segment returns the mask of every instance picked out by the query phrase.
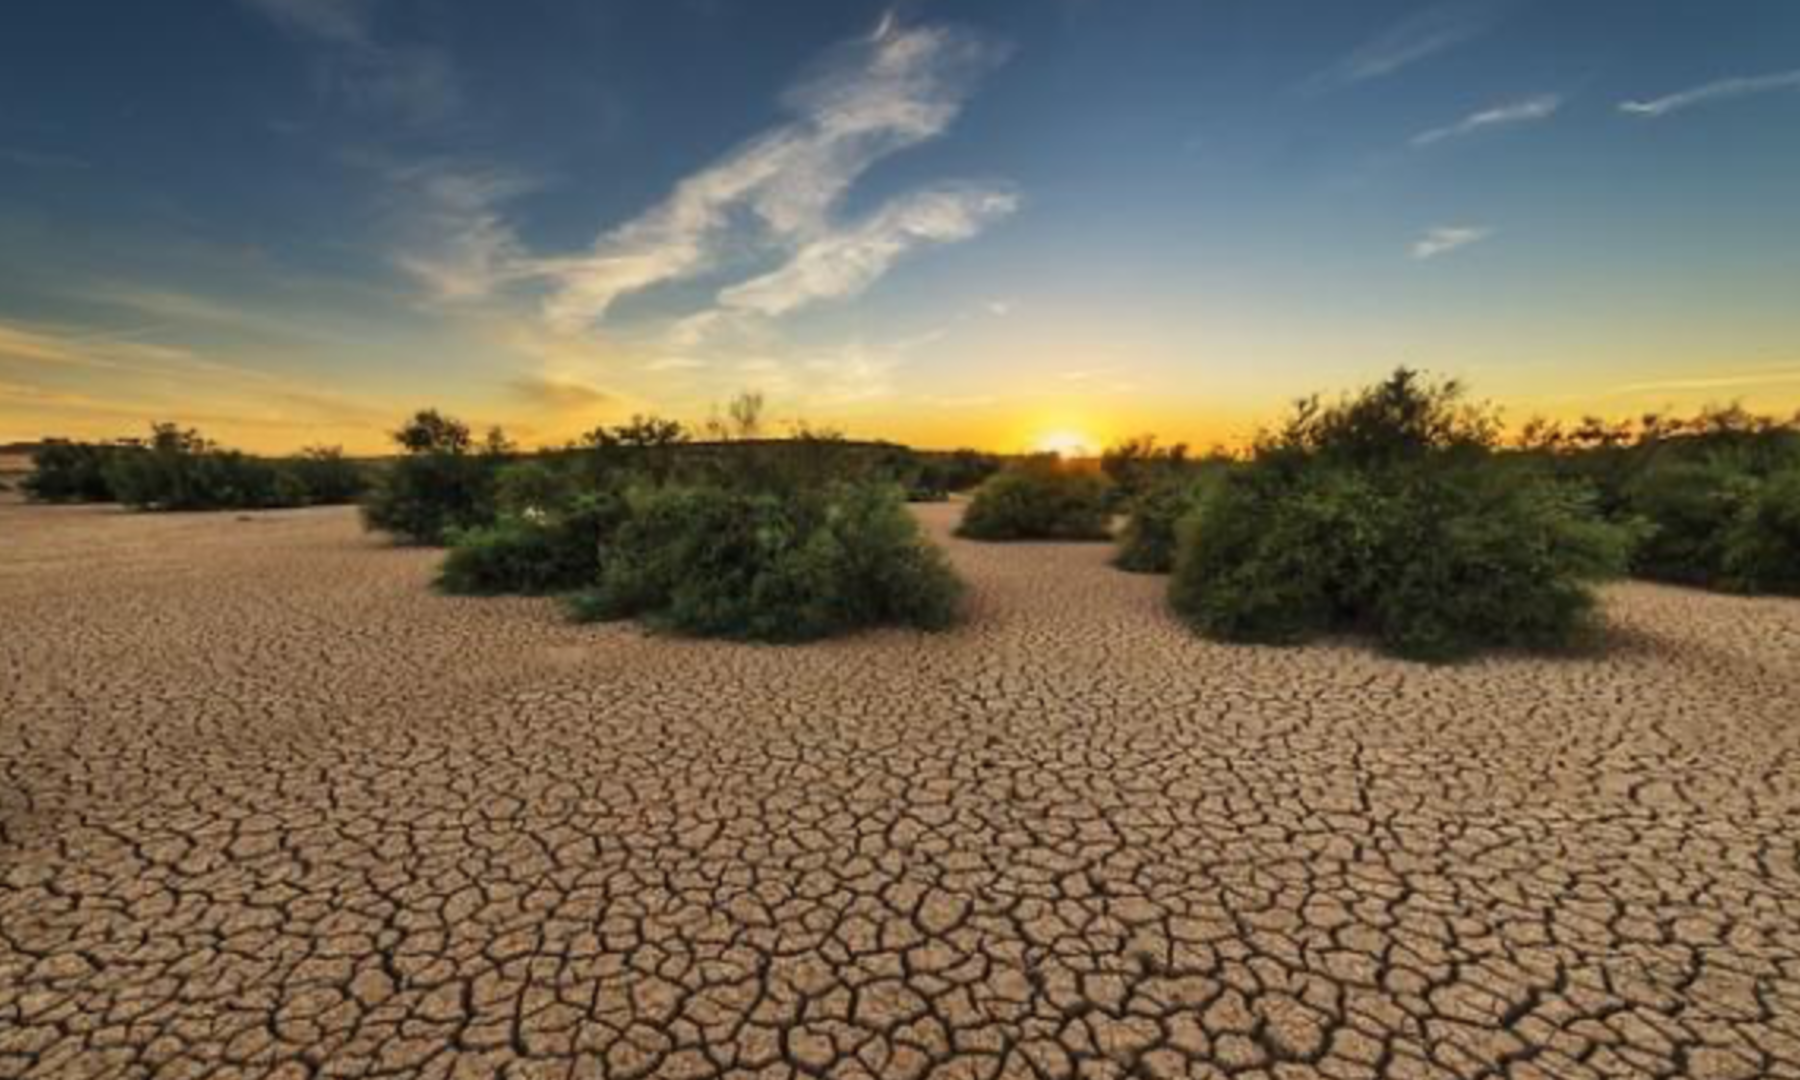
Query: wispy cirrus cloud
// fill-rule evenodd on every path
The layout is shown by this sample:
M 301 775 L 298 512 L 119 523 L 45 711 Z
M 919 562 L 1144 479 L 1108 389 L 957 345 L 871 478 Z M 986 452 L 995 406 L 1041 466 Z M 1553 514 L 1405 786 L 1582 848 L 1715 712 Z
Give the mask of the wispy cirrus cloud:
M 841 229 L 827 230 L 802 246 L 784 266 L 720 292 L 719 299 L 724 308 L 778 317 L 814 301 L 845 297 L 863 291 L 908 252 L 921 245 L 950 243 L 974 237 L 990 222 L 1013 212 L 1019 202 L 1016 194 L 1003 188 L 958 185 L 931 189 L 896 198 L 865 219 Z
M 485 168 L 448 161 L 430 161 L 405 165 L 376 165 L 398 194 L 406 242 L 393 261 L 443 300 L 464 300 L 485 296 L 498 287 L 528 274 L 526 250 L 502 212 L 507 203 L 539 187 L 537 180 L 516 170 Z
M 373 0 L 243 0 L 252 8 L 290 32 L 341 44 L 359 46 L 372 44 Z
M 1621 103 L 1618 108 L 1623 113 L 1654 118 L 1709 103 L 1786 90 L 1800 89 L 1800 69 L 1755 76 L 1745 76 L 1726 78 L 1662 97 L 1648 100 L 1629 100 Z
M 1563 103 L 1561 96 L 1554 94 L 1543 94 L 1477 111 L 1452 124 L 1422 132 L 1411 139 L 1412 145 L 1421 147 L 1451 139 L 1469 135 L 1490 128 L 1515 125 L 1548 119 L 1558 111 Z
M 1748 389 L 1800 383 L 1800 364 L 1782 364 L 1773 366 L 1702 376 L 1656 380 L 1625 384 L 1615 387 L 1613 393 L 1620 395 L 1668 392 L 1699 392 L 1719 390 Z
M 510 387 L 516 395 L 536 407 L 555 411 L 586 412 L 609 406 L 614 402 L 614 395 L 577 380 L 535 375 L 518 377 L 511 381 Z
M 1493 228 L 1482 226 L 1438 226 L 1428 230 L 1425 235 L 1413 243 L 1410 249 L 1411 257 L 1416 260 L 1429 260 L 1461 249 L 1489 238 L 1494 232 Z
M 1490 30 L 1504 14 L 1501 0 L 1450 0 L 1430 5 L 1385 29 L 1303 84 L 1303 89 L 1315 92 L 1385 77 L 1478 37 Z
M 963 185 L 898 196 L 859 222 L 841 223 L 836 215 L 847 192 L 878 161 L 943 135 L 960 112 L 977 77 L 999 60 L 1003 52 L 971 34 L 946 27 L 903 27 L 891 15 L 871 35 L 839 47 L 816 76 L 784 95 L 792 119 L 755 137 L 713 164 L 681 180 L 666 199 L 636 218 L 606 232 L 582 255 L 538 261 L 534 270 L 554 283 L 543 309 L 550 321 L 565 328 L 599 323 L 620 298 L 665 283 L 690 279 L 717 269 L 725 251 L 746 247 L 788 257 L 786 265 L 723 291 L 720 303 L 733 310 L 779 315 L 813 300 L 849 296 L 871 284 L 905 251 L 922 243 L 966 238 L 1016 205 L 1016 195 L 997 186 Z
M 417 44 L 393 44 L 379 40 L 374 27 L 378 0 L 242 0 L 246 5 L 292 35 L 319 44 L 325 51 L 317 74 L 322 87 L 357 106 L 392 115 L 414 125 L 427 126 L 446 119 L 459 108 L 462 98 L 460 78 L 451 55 L 436 46 Z

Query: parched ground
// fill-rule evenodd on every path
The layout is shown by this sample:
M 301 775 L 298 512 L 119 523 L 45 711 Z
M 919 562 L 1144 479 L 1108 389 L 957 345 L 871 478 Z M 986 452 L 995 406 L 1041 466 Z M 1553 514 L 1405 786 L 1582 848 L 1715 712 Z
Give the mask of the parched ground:
M 1104 546 L 949 546 L 975 594 L 967 628 L 937 638 L 898 632 L 787 650 L 659 640 L 628 627 L 567 626 L 549 602 L 452 600 L 428 590 L 434 557 L 364 537 L 349 511 L 143 518 L 107 510 L 0 507 L 0 1077 L 670 1076 L 1800 1077 L 1800 605 L 1628 585 L 1608 594 L 1617 645 L 1602 658 L 1509 658 L 1440 670 L 1392 662 L 1355 647 L 1240 649 L 1195 640 L 1161 610 L 1159 582 L 1109 570 Z M 925 511 L 941 535 L 954 509 Z

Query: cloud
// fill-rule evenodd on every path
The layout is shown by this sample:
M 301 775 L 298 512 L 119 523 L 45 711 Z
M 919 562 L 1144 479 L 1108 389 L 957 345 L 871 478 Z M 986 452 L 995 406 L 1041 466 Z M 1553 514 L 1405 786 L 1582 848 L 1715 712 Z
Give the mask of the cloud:
M 1662 392 L 1687 392 L 1750 388 L 1800 383 L 1800 365 L 1780 365 L 1761 369 L 1722 374 L 1641 382 L 1617 386 L 1612 393 L 1620 395 Z
M 1414 146 L 1423 146 L 1474 133 L 1487 128 L 1517 124 L 1547 119 L 1558 111 L 1562 103 L 1561 97 L 1554 94 L 1543 94 L 1475 112 L 1453 124 L 1422 132 L 1410 141 Z
M 816 76 L 791 90 L 783 99 L 792 119 L 748 141 L 711 165 L 683 179 L 664 201 L 632 220 L 603 234 L 589 252 L 569 258 L 540 260 L 535 269 L 554 283 L 543 309 L 550 321 L 565 328 L 591 325 L 603 319 L 619 298 L 664 283 L 689 279 L 716 269 L 724 251 L 748 248 L 793 253 L 802 264 L 776 272 L 785 290 L 770 283 L 733 295 L 772 298 L 829 265 L 866 285 L 872 278 L 850 274 L 845 261 L 883 225 L 916 237 L 898 222 L 911 214 L 944 213 L 945 195 L 937 197 L 930 211 L 908 196 L 841 234 L 833 218 L 846 193 L 871 166 L 891 155 L 942 135 L 956 118 L 977 76 L 999 60 L 1000 51 L 971 35 L 944 27 L 904 28 L 888 17 L 873 34 L 836 48 Z M 976 195 L 977 216 L 999 204 Z
M 161 328 L 102 329 L 42 324 L 0 322 L 0 370 L 23 370 L 23 381 L 13 384 L 16 398 L 31 388 L 42 394 L 57 393 L 50 384 L 74 381 L 87 385 L 105 385 L 109 399 L 124 400 L 136 393 L 163 415 L 178 415 L 186 422 L 224 418 L 228 424 L 251 419 L 262 425 L 316 426 L 322 421 L 371 425 L 386 422 L 387 414 L 353 398 L 271 372 L 220 361 L 188 346 L 140 340 Z M 305 415 L 297 418 L 282 411 L 283 404 L 299 410 Z M 147 418 L 140 405 L 128 411 L 142 420 Z M 196 386 L 206 388 L 201 399 L 192 394 Z M 198 413 L 196 407 L 209 407 L 213 412 Z
M 1622 102 L 1618 109 L 1627 114 L 1655 118 L 1703 104 L 1784 90 L 1800 89 L 1800 69 L 1757 76 L 1727 78 L 1677 93 L 1650 100 L 1633 100 Z
M 1431 229 L 1411 246 L 1411 256 L 1416 260 L 1428 260 L 1463 248 L 1483 240 L 1493 235 L 1494 229 L 1478 226 L 1439 226 Z
M 509 386 L 514 393 L 537 407 L 561 411 L 586 411 L 613 404 L 614 399 L 612 395 L 586 384 L 571 380 L 539 376 L 522 376 L 511 381 Z
M 1303 88 L 1315 92 L 1385 77 L 1484 34 L 1500 19 L 1501 5 L 1490 0 L 1452 0 L 1432 5 L 1412 14 L 1356 48 L 1333 65 L 1309 79 Z
M 417 127 L 440 123 L 459 109 L 462 97 L 459 76 L 451 55 L 436 46 L 414 44 L 394 45 L 378 41 L 374 28 L 375 0 L 241 0 L 245 4 L 290 34 L 322 45 L 326 58 L 317 71 L 321 87 L 358 107 L 394 116 Z
M 825 233 L 800 248 L 790 261 L 775 271 L 721 291 L 718 299 L 725 308 L 778 317 L 813 302 L 858 294 L 886 273 L 892 264 L 919 245 L 956 242 L 977 235 L 988 222 L 1011 213 L 1019 203 L 1016 195 L 1004 189 L 979 187 L 947 187 L 916 192 L 891 201 L 857 224 Z
M 514 171 L 478 168 L 449 162 L 429 162 L 406 166 L 377 166 L 402 194 L 407 247 L 394 260 L 441 299 L 460 300 L 481 297 L 524 274 L 525 250 L 501 212 L 502 205 L 538 187 L 536 180 Z
M 358 46 L 371 44 L 372 0 L 244 0 L 248 5 L 290 32 L 340 44 Z

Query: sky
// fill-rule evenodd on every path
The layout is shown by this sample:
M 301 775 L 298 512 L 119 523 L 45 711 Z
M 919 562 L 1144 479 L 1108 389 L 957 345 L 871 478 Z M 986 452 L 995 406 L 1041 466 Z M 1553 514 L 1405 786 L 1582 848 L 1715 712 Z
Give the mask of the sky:
M 741 391 L 763 392 L 771 420 L 937 447 L 1089 446 L 1147 431 L 1200 446 L 1241 441 L 1298 395 L 1359 387 L 1402 364 L 1461 379 L 1516 420 L 1741 403 L 1775 413 L 1800 409 L 1800 2 L 1781 0 L 513 0 L 14 0 L 0 14 L 0 440 L 141 434 L 152 420 L 178 420 L 232 446 L 272 453 L 321 444 L 374 453 L 409 411 L 428 405 L 548 446 L 644 412 L 700 423 Z

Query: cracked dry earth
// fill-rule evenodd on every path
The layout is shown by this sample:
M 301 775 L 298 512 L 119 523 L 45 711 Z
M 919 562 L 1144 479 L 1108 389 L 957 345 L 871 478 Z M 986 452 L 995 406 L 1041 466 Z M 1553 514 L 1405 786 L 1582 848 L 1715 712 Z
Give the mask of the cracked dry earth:
M 799 649 L 658 640 L 629 627 L 572 627 L 546 602 L 453 600 L 428 590 L 435 555 L 383 546 L 340 510 L 202 517 L 0 507 L 0 1077 L 791 1077 L 1800 1077 L 1800 604 L 1628 585 L 1607 594 L 1616 644 L 1603 657 L 1560 661 L 1511 657 L 1440 670 L 1388 661 L 1357 647 L 1253 649 L 1197 641 L 1163 612 L 1159 582 L 1111 571 L 1099 545 L 980 546 L 947 539 L 954 507 L 923 511 L 973 588 L 970 622 L 947 636 L 884 633 Z

